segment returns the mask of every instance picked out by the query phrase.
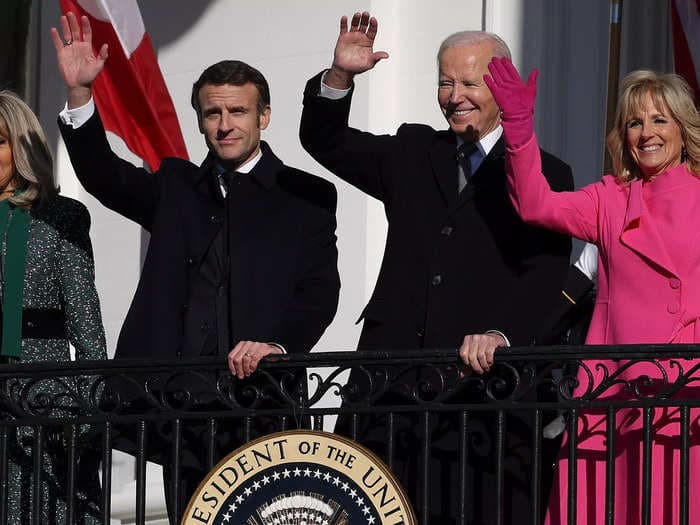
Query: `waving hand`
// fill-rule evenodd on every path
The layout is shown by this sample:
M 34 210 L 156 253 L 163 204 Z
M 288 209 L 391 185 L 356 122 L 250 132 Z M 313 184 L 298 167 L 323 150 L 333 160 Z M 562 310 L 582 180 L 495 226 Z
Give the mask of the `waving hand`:
M 91 95 L 91 85 L 103 67 L 108 55 L 108 44 L 103 44 L 96 55 L 94 51 L 92 41 L 92 31 L 88 17 L 82 16 L 79 24 L 74 13 L 70 12 L 65 16 L 61 16 L 61 25 L 62 39 L 56 27 L 51 29 L 52 40 L 56 50 L 59 70 L 68 90 L 68 100 L 69 108 L 76 107 L 87 102 Z
M 348 28 L 348 17 L 342 16 L 340 22 L 340 33 L 335 47 L 333 64 L 326 78 L 328 85 L 338 88 L 346 88 L 350 86 L 354 75 L 362 73 L 373 68 L 377 62 L 390 56 L 385 51 L 373 51 L 374 40 L 377 34 L 378 21 L 367 12 L 359 13 L 354 14 Z
M 517 148 L 525 144 L 534 134 L 533 116 L 536 93 L 537 70 L 532 71 L 526 84 L 522 79 L 509 59 L 494 57 L 489 64 L 488 68 L 491 75 L 484 75 L 484 80 L 491 92 L 502 113 L 502 122 L 505 140 L 511 148 Z

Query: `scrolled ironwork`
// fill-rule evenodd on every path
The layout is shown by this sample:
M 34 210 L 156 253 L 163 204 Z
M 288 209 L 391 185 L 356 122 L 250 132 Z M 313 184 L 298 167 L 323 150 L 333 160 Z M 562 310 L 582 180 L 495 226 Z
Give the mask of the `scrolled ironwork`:
M 538 402 L 536 392 L 554 392 L 566 407 L 586 407 L 612 400 L 622 406 L 627 403 L 693 404 L 700 386 L 700 347 L 690 345 L 621 347 L 552 347 L 512 348 L 497 352 L 495 365 L 489 373 L 482 375 L 471 373 L 459 360 L 456 350 L 425 350 L 420 352 L 344 353 L 321 353 L 263 361 L 258 372 L 241 381 L 228 372 L 225 360 L 210 358 L 189 361 L 155 362 L 146 360 L 81 362 L 62 364 L 0 365 L 0 420 L 15 424 L 34 424 L 53 420 L 73 423 L 122 417 L 165 418 L 205 412 L 211 415 L 244 415 L 250 411 L 286 414 L 368 411 L 387 394 L 394 394 L 398 406 L 422 406 L 433 409 L 477 408 L 481 405 L 506 409 Z M 335 409 L 315 406 L 327 395 L 337 398 L 342 407 Z M 326 374 L 316 371 L 310 372 L 307 391 L 306 370 L 311 367 L 329 370 Z M 352 382 L 340 381 L 341 374 L 351 372 Z

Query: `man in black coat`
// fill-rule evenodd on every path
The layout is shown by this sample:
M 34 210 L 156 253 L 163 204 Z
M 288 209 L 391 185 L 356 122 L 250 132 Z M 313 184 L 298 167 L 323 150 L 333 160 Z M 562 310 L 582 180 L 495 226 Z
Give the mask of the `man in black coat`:
M 306 85 L 300 135 L 304 148 L 320 163 L 345 181 L 383 202 L 388 222 L 388 234 L 381 270 L 372 296 L 361 317 L 364 321 L 358 350 L 383 350 L 460 347 L 460 355 L 474 372 L 481 373 L 492 366 L 494 349 L 499 346 L 532 344 L 559 295 L 569 263 L 570 240 L 563 236 L 525 225 L 515 213 L 507 194 L 500 112 L 482 78 L 492 56 L 510 56 L 506 44 L 495 35 L 481 32 L 459 32 L 444 41 L 439 52 L 438 101 L 451 129 L 440 132 L 421 124 L 403 124 L 394 135 L 375 135 L 348 127 L 354 76 L 369 70 L 388 53 L 372 50 L 378 23 L 366 13 L 356 13 L 350 22 L 343 16 L 332 67 L 314 77 Z M 429 507 L 430 523 L 453 523 L 458 511 L 457 436 L 454 419 L 441 416 L 432 432 L 433 464 L 430 479 L 430 506 L 417 486 L 420 472 L 411 467 L 416 453 L 407 446 L 406 464 L 396 457 L 393 462 L 420 516 Z M 530 511 L 530 456 L 512 460 L 508 452 L 524 445 L 530 451 L 532 430 L 514 414 L 508 420 L 509 439 L 507 444 L 505 481 L 506 523 L 523 523 Z M 469 459 L 475 492 L 465 495 L 469 506 L 467 523 L 493 523 L 496 509 L 495 462 L 494 450 L 470 450 Z M 571 170 L 564 162 L 542 151 L 543 170 L 553 190 L 573 190 Z M 376 418 L 361 418 L 357 438 L 383 454 L 387 426 Z M 406 418 L 397 435 L 397 448 L 405 441 L 420 446 L 419 421 Z M 443 423 L 451 427 L 453 439 L 442 440 Z M 351 434 L 345 417 L 340 420 L 338 431 Z M 363 374 L 351 374 L 350 382 L 363 383 Z M 493 440 L 493 421 L 487 423 Z M 447 443 L 436 450 L 438 440 Z M 387 404 L 397 400 L 387 395 Z
M 222 61 L 206 69 L 192 88 L 192 103 L 210 152 L 200 167 L 178 157 L 165 159 L 157 171 L 152 174 L 121 159 L 112 152 L 92 99 L 91 85 L 107 58 L 106 46 L 94 55 L 87 18 L 82 18 L 83 32 L 72 12 L 62 20 L 63 42 L 54 28 L 53 35 L 60 70 L 68 88 L 68 103 L 58 122 L 73 165 L 82 185 L 106 206 L 138 223 L 151 234 L 139 285 L 121 331 L 116 352 L 116 358 L 145 357 L 156 359 L 218 355 L 227 358 L 232 373 L 242 378 L 252 375 L 263 357 L 284 352 L 308 352 L 333 319 L 337 307 L 339 284 L 335 230 L 336 190 L 330 182 L 284 165 L 259 137 L 270 121 L 270 97 L 267 82 L 259 71 L 240 61 Z M 205 442 L 197 441 L 198 429 L 185 429 L 183 466 L 190 469 L 182 474 L 179 512 L 172 513 L 172 497 L 168 501 L 172 514 L 179 514 L 207 468 L 198 462 Z

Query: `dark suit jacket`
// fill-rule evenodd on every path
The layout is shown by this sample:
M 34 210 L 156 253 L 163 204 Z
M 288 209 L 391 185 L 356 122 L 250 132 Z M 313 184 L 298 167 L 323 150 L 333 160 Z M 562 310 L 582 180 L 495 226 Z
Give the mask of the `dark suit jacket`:
M 243 208 L 236 210 L 236 223 L 229 228 L 232 261 L 230 274 L 231 284 L 230 320 L 232 345 L 241 340 L 272 341 L 281 344 L 290 352 L 310 351 L 335 315 L 339 289 L 335 227 L 336 192 L 332 184 L 320 178 L 285 166 L 263 142 L 261 159 L 249 175 L 256 181 Z M 200 167 L 182 159 L 166 158 L 157 172 L 151 174 L 117 157 L 110 148 L 98 113 L 77 130 L 58 122 L 73 165 L 83 186 L 107 207 L 138 223 L 152 235 L 137 290 L 121 331 L 116 356 L 123 358 L 137 357 L 164 358 L 182 356 L 183 313 L 190 295 L 189 283 L 223 223 L 225 209 L 212 170 L 213 159 L 209 156 Z
M 569 263 L 570 241 L 567 237 L 524 224 L 514 210 L 507 194 L 504 161 L 504 144 L 500 139 L 472 177 L 466 189 L 457 197 L 456 136 L 450 131 L 437 131 L 425 125 L 403 124 L 395 135 L 378 136 L 347 127 L 351 96 L 336 101 L 319 97 L 320 79 L 320 74 L 309 81 L 306 87 L 300 133 L 303 146 L 317 161 L 341 178 L 383 202 L 388 220 L 388 234 L 382 266 L 374 292 L 362 315 L 364 325 L 359 347 L 363 350 L 458 347 L 464 335 L 494 329 L 502 330 L 514 345 L 530 345 L 539 333 L 545 317 L 558 299 Z M 571 170 L 564 162 L 542 151 L 543 172 L 554 190 L 573 190 Z

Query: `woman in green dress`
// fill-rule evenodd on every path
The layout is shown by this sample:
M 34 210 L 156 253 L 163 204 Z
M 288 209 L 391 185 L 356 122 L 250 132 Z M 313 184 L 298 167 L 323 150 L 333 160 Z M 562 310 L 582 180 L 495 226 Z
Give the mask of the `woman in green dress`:
M 42 129 L 34 113 L 19 97 L 9 91 L 0 91 L 0 363 L 70 361 L 69 342 L 74 346 L 76 359 L 106 359 L 105 337 L 94 279 L 94 265 L 89 234 L 90 218 L 86 207 L 75 200 L 60 196 L 54 180 L 51 155 Z M 41 458 L 40 523 L 66 523 L 66 486 L 68 472 L 66 439 L 73 427 L 79 443 L 74 503 L 73 508 L 77 523 L 102 523 L 97 453 L 82 443 L 89 434 L 87 425 L 75 426 L 44 426 L 43 431 L 44 452 Z M 75 413 L 85 406 L 79 399 L 97 396 L 94 379 L 54 377 L 32 381 L 25 379 L 3 380 L 2 388 L 9 401 L 29 413 L 53 406 L 52 413 L 61 418 Z M 8 427 L 7 523 L 32 523 L 35 475 L 32 451 L 36 436 L 32 427 Z

